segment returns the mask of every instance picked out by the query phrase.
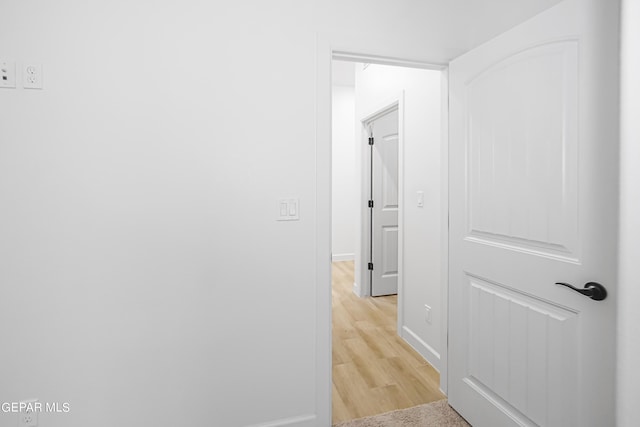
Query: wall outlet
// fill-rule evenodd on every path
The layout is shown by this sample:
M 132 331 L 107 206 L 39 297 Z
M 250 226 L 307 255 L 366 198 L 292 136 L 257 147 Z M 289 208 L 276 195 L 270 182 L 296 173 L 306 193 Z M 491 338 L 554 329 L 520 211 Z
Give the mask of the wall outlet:
M 425 317 L 425 321 L 429 324 L 433 323 L 432 322 L 432 320 L 431 307 L 425 304 L 425 311 L 426 309 Z
M 40 410 L 40 402 L 36 399 L 20 401 L 20 409 L 18 421 L 18 427 L 38 427 L 38 414 Z
M 10 60 L 0 59 L 0 88 L 16 88 L 15 62 Z
M 35 63 L 26 63 L 23 67 L 23 87 L 26 89 L 42 89 L 43 85 L 43 78 L 42 65 Z

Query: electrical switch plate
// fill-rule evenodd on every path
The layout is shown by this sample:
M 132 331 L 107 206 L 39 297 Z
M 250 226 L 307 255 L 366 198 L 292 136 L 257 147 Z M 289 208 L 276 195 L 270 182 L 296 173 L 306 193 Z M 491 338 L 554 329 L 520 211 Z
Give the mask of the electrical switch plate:
M 295 198 L 288 198 L 284 199 L 278 199 L 278 208 L 277 221 L 290 221 L 299 220 L 299 200 Z
M 43 89 L 43 76 L 42 65 L 37 63 L 25 63 L 23 67 L 23 87 L 26 89 Z
M 0 59 L 0 88 L 16 88 L 15 62 L 10 60 Z
M 417 194 L 417 206 L 419 207 L 423 207 L 424 205 L 424 192 L 422 191 L 418 191 Z
M 429 324 L 433 323 L 432 322 L 431 309 L 431 307 L 425 304 L 426 315 L 425 316 L 425 321 Z

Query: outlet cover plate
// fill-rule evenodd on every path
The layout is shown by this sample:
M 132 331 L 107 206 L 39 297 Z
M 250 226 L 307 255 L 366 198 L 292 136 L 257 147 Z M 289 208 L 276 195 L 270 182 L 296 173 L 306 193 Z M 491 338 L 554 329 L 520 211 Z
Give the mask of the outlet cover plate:
M 20 402 L 20 411 L 18 414 L 18 427 L 38 427 L 38 414 L 41 408 L 38 399 L 30 399 L 28 400 L 24 400 Z
M 24 64 L 23 69 L 23 87 L 26 89 L 43 89 L 43 69 L 42 64 L 29 62 Z

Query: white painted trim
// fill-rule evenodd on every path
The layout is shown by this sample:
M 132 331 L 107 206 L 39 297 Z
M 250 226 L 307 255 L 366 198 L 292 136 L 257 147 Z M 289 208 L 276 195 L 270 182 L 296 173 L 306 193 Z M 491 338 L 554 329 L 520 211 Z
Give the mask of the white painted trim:
M 334 262 L 347 261 L 352 261 L 356 258 L 354 253 L 347 253 L 345 254 L 333 254 L 332 257 L 332 261 Z
M 292 417 L 259 424 L 255 424 L 247 427 L 313 427 L 317 427 L 319 424 L 316 423 L 317 419 L 316 415 L 304 415 L 302 416 Z
M 399 170 L 398 179 L 398 273 L 397 322 L 397 332 L 399 333 L 403 324 L 405 319 L 404 288 L 404 277 L 405 265 L 404 261 L 405 233 L 405 195 L 405 163 L 404 159 L 405 147 L 405 93 L 403 89 L 398 95 L 398 172 Z
M 636 0 L 622 0 L 622 7 L 620 103 L 620 187 L 618 284 L 617 307 L 617 365 L 616 422 L 620 427 L 637 425 L 637 404 L 640 393 L 640 370 L 637 365 L 637 361 L 640 357 L 640 343 L 638 339 L 637 324 L 640 319 L 637 308 L 637 302 L 640 297 L 637 266 L 640 255 L 640 186 L 638 182 L 638 160 L 640 156 L 640 125 L 638 121 L 638 111 L 640 111 L 640 83 L 637 77 L 640 73 L 640 28 L 637 24 L 640 20 L 640 3 Z
M 316 227 L 315 238 L 315 285 L 316 289 L 315 372 L 315 408 L 317 419 L 316 426 L 330 426 L 332 422 L 332 310 L 331 275 L 332 195 L 332 165 L 331 154 L 332 148 L 331 99 L 332 93 L 331 80 L 332 52 L 328 38 L 317 33 L 316 40 L 316 136 L 315 144 L 316 156 L 316 197 L 314 210 Z
M 418 61 L 408 60 L 397 58 L 385 57 L 376 55 L 362 54 L 333 50 L 333 59 L 343 61 L 365 63 L 373 63 L 383 65 L 389 65 L 413 68 L 436 70 L 440 70 L 446 68 L 448 64 L 436 63 L 426 63 Z
M 361 116 L 360 122 L 364 125 L 379 118 L 392 111 L 399 108 L 399 104 L 401 99 L 402 99 L 403 93 L 399 93 L 399 94 L 383 99 L 378 100 L 372 107 Z
M 356 282 L 353 283 L 353 287 L 352 289 L 354 294 L 359 297 L 363 297 L 362 292 L 360 285 Z
M 400 334 L 403 339 L 421 355 L 440 373 L 441 368 L 441 355 L 425 342 L 419 336 L 406 326 L 403 326 Z
M 316 379 L 316 426 L 330 426 L 332 418 L 332 355 L 331 332 L 331 173 L 331 73 L 332 58 L 355 61 L 355 60 L 373 63 L 384 63 L 386 59 L 398 65 L 397 59 L 378 56 L 349 53 L 344 50 L 332 48 L 328 36 L 324 34 L 316 34 L 316 138 L 315 142 L 316 156 L 316 180 L 315 219 L 316 224 L 315 243 L 316 328 L 315 332 L 316 344 Z M 443 69 L 443 64 L 414 61 L 406 61 L 405 66 L 411 63 L 420 68 Z
M 360 282 L 359 297 L 367 297 L 371 295 L 371 273 L 368 269 L 368 259 L 370 250 L 369 211 L 366 202 L 369 197 L 369 182 L 370 166 L 367 140 L 369 135 L 363 121 L 360 119 L 360 137 L 357 143 L 357 157 L 360 162 L 360 175 L 356 177 L 356 198 L 361 201 L 358 205 L 359 210 L 357 213 L 360 217 L 360 239 L 356 243 L 357 246 L 355 256 L 354 269 L 359 269 Z
M 441 149 L 441 187 L 440 191 L 441 197 L 441 223 L 442 229 L 441 242 L 441 325 L 440 382 L 440 390 L 446 395 L 448 391 L 448 301 L 449 279 L 449 87 L 448 68 L 441 72 L 441 128 L 442 132 Z

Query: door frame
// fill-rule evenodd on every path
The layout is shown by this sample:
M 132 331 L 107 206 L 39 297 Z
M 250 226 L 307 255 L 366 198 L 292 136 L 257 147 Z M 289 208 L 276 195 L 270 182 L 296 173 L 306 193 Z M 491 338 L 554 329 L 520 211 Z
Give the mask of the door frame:
M 380 117 L 389 112 L 396 110 L 398 115 L 398 157 L 399 161 L 398 168 L 398 262 L 398 295 L 400 295 L 402 287 L 403 253 L 403 202 L 402 192 L 404 188 L 403 163 L 404 137 L 404 90 L 402 92 L 390 98 L 376 104 L 374 108 L 364 113 L 358 120 L 360 127 L 360 135 L 357 154 L 361 163 L 360 174 L 357 178 L 357 185 L 360 204 L 359 208 L 361 237 L 355 252 L 355 268 L 360 270 L 360 283 L 354 283 L 354 290 L 359 297 L 371 296 L 372 284 L 371 274 L 365 260 L 371 244 L 370 221 L 369 209 L 367 205 L 370 187 L 369 179 L 372 172 L 370 166 L 370 155 L 369 144 L 365 146 L 368 136 L 366 124 Z M 400 297 L 398 303 L 398 319 L 402 316 Z M 367 285 L 365 287 L 365 277 L 370 277 L 366 281 Z
M 442 119 L 444 124 L 441 143 L 442 147 L 442 218 L 448 218 L 448 106 L 447 63 L 428 62 L 397 58 L 371 53 L 357 53 L 357 49 L 340 49 L 331 45 L 329 37 L 318 34 L 316 41 L 316 131 L 315 139 L 316 179 L 315 219 L 316 223 L 315 240 L 315 285 L 316 307 L 315 313 L 316 327 L 315 334 L 316 356 L 315 363 L 316 419 L 317 425 L 331 425 L 332 419 L 332 311 L 331 277 L 332 183 L 331 173 L 332 163 L 331 155 L 332 109 L 332 82 L 331 73 L 333 60 L 370 63 L 436 70 L 442 71 L 443 85 L 442 98 L 443 102 Z M 444 267 L 441 282 L 443 299 L 442 304 L 442 336 L 444 341 L 441 353 L 440 388 L 446 395 L 447 387 L 447 373 L 448 265 L 448 221 L 443 221 L 443 235 L 442 250 Z

